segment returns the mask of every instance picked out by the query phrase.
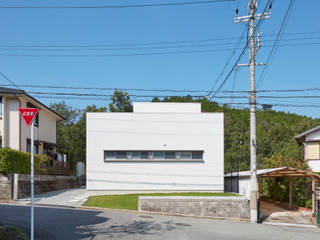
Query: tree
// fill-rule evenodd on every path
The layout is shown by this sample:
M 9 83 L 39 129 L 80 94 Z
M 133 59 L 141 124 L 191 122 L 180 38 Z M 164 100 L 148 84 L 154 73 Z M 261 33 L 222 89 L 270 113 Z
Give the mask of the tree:
M 66 119 L 57 123 L 57 138 L 58 152 L 67 154 L 69 159 L 69 163 L 71 163 L 71 168 L 74 169 L 77 162 L 85 162 L 86 158 L 86 112 L 106 112 L 107 108 L 103 107 L 97 108 L 95 105 L 87 106 L 85 110 L 75 109 L 68 105 L 64 101 L 59 103 L 51 104 L 50 107 L 54 110 L 61 115 L 66 118 Z
M 129 97 L 128 93 L 120 91 L 115 90 L 113 96 L 111 97 L 112 103 L 109 104 L 109 108 L 110 112 L 131 112 L 133 111 L 133 107 L 131 103 L 130 97 Z

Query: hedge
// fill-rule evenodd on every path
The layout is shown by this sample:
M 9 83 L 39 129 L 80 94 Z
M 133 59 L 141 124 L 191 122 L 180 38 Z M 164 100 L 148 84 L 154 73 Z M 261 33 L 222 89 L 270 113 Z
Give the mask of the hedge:
M 32 154 L 6 148 L 1 148 L 0 151 L 0 173 L 6 175 L 11 173 L 30 174 L 31 160 L 31 155 Z M 39 155 L 35 154 L 34 159 L 34 166 L 35 172 L 39 172 L 40 168 L 40 164 L 41 165 L 47 161 L 47 157 L 43 155 Z

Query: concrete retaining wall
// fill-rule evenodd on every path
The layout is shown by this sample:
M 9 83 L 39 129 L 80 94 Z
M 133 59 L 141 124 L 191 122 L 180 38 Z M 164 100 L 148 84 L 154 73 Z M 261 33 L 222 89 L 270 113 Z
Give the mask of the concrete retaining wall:
M 16 200 L 20 198 L 30 197 L 30 175 L 24 174 L 13 174 L 6 177 L 0 177 L 0 200 L 9 200 L 11 199 Z M 85 177 L 67 176 L 43 175 L 35 175 L 34 180 L 34 190 L 35 194 L 39 194 L 51 191 L 77 187 L 85 185 Z
M 175 214 L 189 216 L 206 217 L 213 218 L 236 219 L 250 219 L 250 209 L 249 200 L 245 198 L 241 197 L 188 197 L 168 196 L 164 197 L 150 196 L 141 196 L 139 198 L 138 207 L 139 211 L 144 211 Z

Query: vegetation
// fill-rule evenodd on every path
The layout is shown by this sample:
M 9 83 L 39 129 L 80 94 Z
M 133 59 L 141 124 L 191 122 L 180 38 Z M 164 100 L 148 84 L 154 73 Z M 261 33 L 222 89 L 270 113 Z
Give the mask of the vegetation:
M 26 153 L 15 150 L 14 150 L 7 148 L 1 148 L 0 151 L 0 173 L 6 175 L 12 173 L 30 174 L 30 167 L 31 163 L 30 160 L 31 156 L 30 153 Z M 47 163 L 47 157 L 43 155 L 35 155 L 34 160 L 34 168 L 36 173 L 41 174 L 46 174 L 47 172 L 45 167 Z
M 180 193 L 163 193 L 141 194 L 131 194 L 115 195 L 93 196 L 89 197 L 89 198 L 84 205 L 86 206 L 95 207 L 107 208 L 116 209 L 137 210 L 138 204 L 138 197 L 141 196 L 238 196 L 238 195 L 230 193 L 211 193 L 191 192 L 184 192 Z
M 0 225 L 0 240 L 27 240 L 26 234 L 19 229 L 15 227 L 11 226 L 8 226 Z
M 257 167 L 260 169 L 287 166 L 306 169 L 307 167 L 302 158 L 301 149 L 295 140 L 294 136 L 320 124 L 320 119 L 313 119 L 309 117 L 278 111 L 263 109 L 258 109 L 257 114 Z M 249 140 L 250 136 L 249 121 L 249 109 L 239 109 L 233 108 L 227 105 L 220 105 L 216 102 L 205 99 L 194 99 L 190 96 L 175 96 L 167 98 L 154 98 L 152 102 L 201 102 L 203 112 L 224 112 L 225 136 L 225 156 L 224 163 L 226 172 L 242 170 L 248 170 L 250 165 L 250 151 Z M 67 118 L 67 121 L 59 123 L 58 128 L 58 145 L 63 146 L 70 155 L 71 160 L 74 166 L 77 161 L 85 161 L 85 113 L 89 111 L 99 111 L 106 112 L 107 108 L 98 108 L 95 106 L 90 106 L 83 110 L 74 109 L 63 102 L 51 105 L 51 107 L 59 113 Z M 127 93 L 119 91 L 115 91 L 109 106 L 109 111 L 114 112 L 128 112 L 132 111 L 132 107 L 130 98 Z M 301 206 L 308 202 L 310 193 L 309 180 L 298 179 L 294 183 L 294 191 L 299 193 L 295 195 L 295 202 Z M 288 187 L 287 180 L 279 180 L 274 183 L 268 182 L 270 186 L 270 191 L 264 194 L 270 198 L 280 200 L 284 200 L 287 196 Z

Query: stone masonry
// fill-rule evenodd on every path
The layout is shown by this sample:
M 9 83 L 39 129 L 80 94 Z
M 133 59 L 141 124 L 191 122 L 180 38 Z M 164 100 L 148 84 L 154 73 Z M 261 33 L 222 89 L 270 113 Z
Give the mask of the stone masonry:
M 138 207 L 139 211 L 166 213 L 182 215 L 186 216 L 207 217 L 212 218 L 235 219 L 243 219 L 247 220 L 250 219 L 250 209 L 249 200 L 245 198 L 241 197 L 204 197 L 166 196 L 161 197 L 155 196 L 140 196 L 139 198 Z
M 24 174 L 12 174 L 7 176 L 0 176 L 0 200 L 5 200 L 5 201 L 13 199 L 14 200 L 21 198 L 30 197 L 30 175 Z M 35 194 L 39 194 L 51 191 L 64 189 L 73 188 L 85 185 L 85 177 L 67 176 L 43 175 L 35 175 L 34 180 L 34 190 Z
M 0 175 L 0 200 L 4 200 L 7 201 L 11 199 L 12 195 L 12 185 L 11 183 L 12 177 L 11 175 L 7 176 Z

